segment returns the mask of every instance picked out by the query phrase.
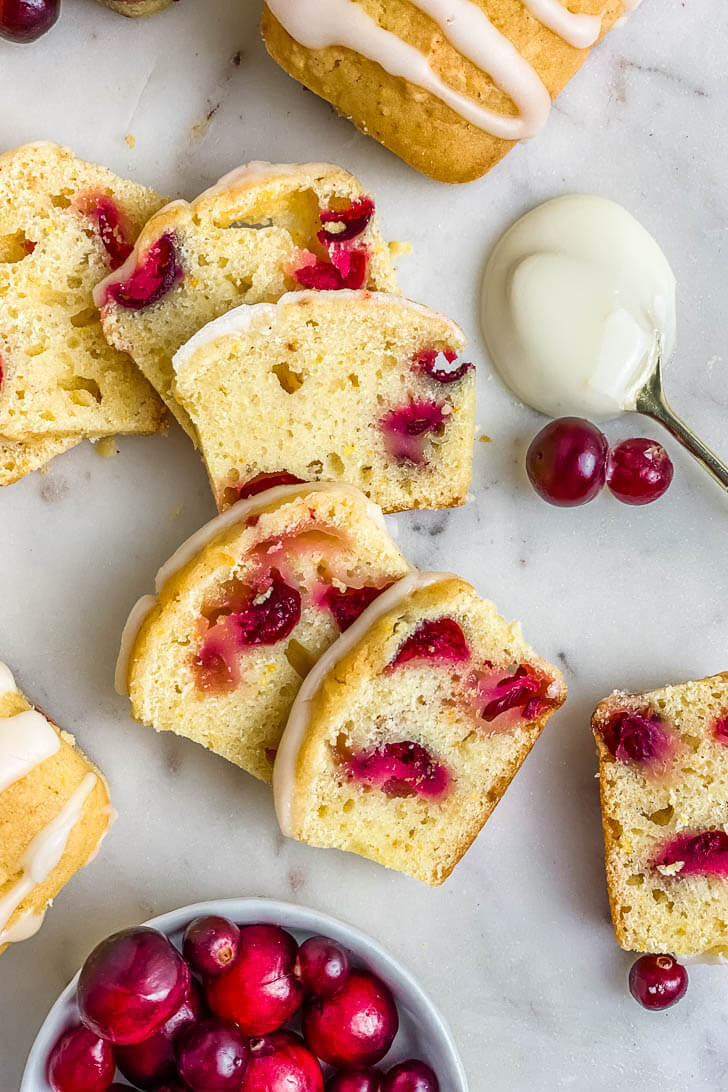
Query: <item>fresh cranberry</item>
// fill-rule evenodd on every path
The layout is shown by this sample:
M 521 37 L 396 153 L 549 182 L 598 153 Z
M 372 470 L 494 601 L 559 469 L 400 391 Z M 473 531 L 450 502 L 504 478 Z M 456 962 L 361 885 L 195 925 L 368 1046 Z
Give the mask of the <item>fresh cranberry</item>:
M 382 1092 L 439 1092 L 440 1088 L 439 1082 L 432 1068 L 420 1060 L 410 1059 L 398 1064 L 388 1071 L 382 1082 Z
M 308 264 L 298 269 L 293 275 L 303 288 L 334 291 L 343 289 L 358 290 L 365 286 L 367 276 L 369 257 L 367 249 L 354 249 L 334 244 L 330 249 L 329 260 L 315 259 L 312 264 Z
M 446 415 L 442 405 L 434 402 L 422 401 L 389 411 L 381 420 L 380 425 L 385 437 L 385 447 L 392 458 L 418 464 L 424 463 L 424 444 L 428 433 L 440 434 L 446 421 Z
M 526 458 L 526 471 L 533 487 L 543 499 L 554 505 L 565 507 L 581 505 L 594 499 L 604 486 L 607 468 L 608 444 L 605 435 L 595 426 L 582 418 L 566 417 L 551 422 L 540 431 L 529 446 Z
M 301 479 L 285 471 L 275 473 L 261 473 L 235 489 L 229 487 L 231 497 L 234 493 L 234 500 L 227 499 L 225 503 L 233 503 L 238 500 L 246 499 L 252 496 L 257 495 L 269 489 L 285 485 L 303 484 Z
M 348 953 L 338 944 L 329 938 L 321 936 L 313 936 L 304 941 L 299 950 L 295 970 L 306 993 L 321 997 L 330 996 L 343 986 L 349 977 L 350 967 Z
M 177 1061 L 180 1075 L 194 1092 L 240 1092 L 250 1053 L 248 1042 L 238 1028 L 226 1021 L 210 1018 L 188 1028 L 180 1036 L 176 1044 Z
M 322 1071 L 318 1062 L 306 1047 L 300 1037 L 284 1030 L 252 1040 L 250 1047 L 251 1053 L 241 1092 L 323 1092 L 324 1086 Z
M 655 861 L 656 868 L 663 869 L 676 865 L 674 876 L 681 877 L 699 875 L 707 876 L 712 875 L 728 877 L 728 834 L 722 829 L 707 830 L 695 835 L 678 835 L 664 846 Z
M 646 709 L 639 711 L 616 711 L 599 729 L 600 735 L 611 754 L 620 761 L 635 763 L 656 774 L 664 774 L 671 764 L 677 750 L 678 744 L 677 736 L 664 722 L 659 715 Z
M 727 715 L 716 720 L 713 729 L 715 738 L 721 743 L 728 746 L 728 715 Z
M 320 212 L 320 220 L 323 226 L 318 236 L 319 240 L 325 245 L 346 242 L 362 234 L 370 223 L 375 211 L 374 201 L 368 197 L 363 197 L 352 202 L 348 209 L 340 210 L 325 209 Z M 335 229 L 325 226 L 329 224 L 337 225 Z
M 326 1092 L 381 1092 L 381 1082 L 383 1078 L 379 1070 L 368 1067 L 356 1067 L 340 1070 L 331 1077 L 326 1085 Z
M 647 954 L 640 957 L 632 966 L 629 973 L 629 988 L 632 995 L 642 1006 L 650 1010 L 660 1010 L 670 1007 L 684 996 L 688 985 L 688 975 L 686 969 L 671 956 Z
M 461 363 L 457 368 L 438 366 L 438 361 L 442 356 L 447 365 L 453 365 L 458 355 L 450 350 L 439 351 L 434 349 L 426 349 L 418 353 L 413 362 L 416 368 L 425 372 L 429 377 L 442 384 L 448 384 L 461 380 L 467 372 L 475 368 L 472 363 Z
M 23 44 L 33 42 L 50 30 L 60 15 L 60 0 L 0 0 L 0 38 Z
M 126 261 L 133 249 L 133 244 L 128 237 L 120 209 L 110 197 L 103 195 L 80 198 L 79 209 L 95 223 L 101 240 L 109 256 L 110 265 L 112 270 L 119 268 Z
M 179 258 L 174 236 L 168 233 L 162 236 L 150 247 L 143 261 L 125 282 L 113 284 L 108 289 L 108 295 L 124 308 L 132 310 L 140 310 L 157 302 L 164 297 L 184 274 Z
M 481 711 L 481 717 L 488 723 L 492 723 L 509 711 L 517 711 L 520 719 L 532 720 L 538 717 L 553 703 L 547 696 L 547 690 L 551 684 L 550 680 L 536 674 L 522 664 L 510 675 L 498 678 L 494 683 L 481 684 L 481 693 L 487 693 L 488 698 Z
M 142 1089 L 157 1089 L 161 1082 L 173 1079 L 177 1074 L 174 1043 L 183 1030 L 200 1019 L 204 1007 L 200 988 L 193 979 L 191 985 L 190 996 L 176 1012 L 155 1032 L 141 1043 L 116 1046 L 114 1053 L 119 1070 L 132 1084 Z
M 193 920 L 186 928 L 183 941 L 183 954 L 193 971 L 201 975 L 217 975 L 230 967 L 237 957 L 239 946 L 240 931 L 237 925 L 225 918 L 213 915 L 207 915 Z
M 613 448 L 609 457 L 607 472 L 607 485 L 616 498 L 624 503 L 632 505 L 644 505 L 659 499 L 670 486 L 674 473 L 674 467 L 668 454 L 661 444 L 646 438 L 632 438 L 624 441 Z
M 50 1054 L 47 1072 L 49 1081 L 55 1092 L 106 1092 L 113 1080 L 115 1069 L 112 1045 L 84 1027 L 79 1026 L 66 1031 L 56 1043 Z
M 464 662 L 471 657 L 462 629 L 452 618 L 443 617 L 438 619 L 423 621 L 417 628 L 402 644 L 389 666 L 393 669 L 413 660 L 438 660 L 448 662 Z
M 77 994 L 81 1020 L 95 1033 L 116 1044 L 138 1043 L 147 1038 L 167 1021 L 183 1004 L 190 992 L 190 973 L 186 963 L 167 939 L 155 929 L 138 927 L 116 933 L 99 944 L 85 962 L 80 975 Z
M 446 796 L 451 784 L 451 776 L 446 766 L 436 761 L 424 747 L 411 741 L 384 744 L 375 750 L 351 755 L 342 764 L 347 776 L 354 780 L 365 782 L 393 797 L 419 796 L 425 799 L 438 800 Z
M 386 584 L 381 587 L 365 586 L 360 588 L 348 587 L 342 590 L 332 585 L 328 587 L 322 597 L 321 604 L 331 612 L 338 627 L 341 632 L 346 631 L 371 603 L 390 585 Z
M 373 1065 L 380 1061 L 390 1049 L 398 1030 L 399 1020 L 395 1002 L 387 986 L 372 974 L 362 971 L 354 971 L 340 990 L 331 997 L 310 999 L 304 1008 L 303 1023 L 304 1036 L 310 1048 L 317 1057 L 334 1066 Z
M 206 996 L 211 1009 L 219 1018 L 236 1023 L 247 1036 L 261 1036 L 277 1030 L 295 1014 L 303 1001 L 303 990 L 294 972 L 298 946 L 290 934 L 275 925 L 261 924 L 241 928 L 238 959 L 229 969 L 206 982 Z

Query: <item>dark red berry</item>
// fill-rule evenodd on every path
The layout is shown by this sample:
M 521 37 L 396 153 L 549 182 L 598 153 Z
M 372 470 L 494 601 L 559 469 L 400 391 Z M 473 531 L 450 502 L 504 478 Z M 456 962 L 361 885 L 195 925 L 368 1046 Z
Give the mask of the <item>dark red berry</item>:
M 342 210 L 323 209 L 319 216 L 323 227 L 318 236 L 320 241 L 325 245 L 347 242 L 363 233 L 374 215 L 375 205 L 371 198 L 364 197 L 352 202 L 349 208 Z M 337 225 L 332 227 L 326 225 Z
M 343 986 L 348 978 L 350 971 L 349 958 L 347 952 L 333 940 L 322 936 L 314 936 L 307 939 L 299 948 L 295 971 L 306 993 L 321 997 L 330 996 Z
M 410 1059 L 398 1064 L 388 1071 L 382 1082 L 382 1092 L 440 1092 L 440 1084 L 433 1070 L 424 1062 L 414 1059 Z
M 156 1092 L 163 1081 L 171 1080 L 177 1076 L 175 1043 L 182 1031 L 201 1018 L 204 1006 L 200 988 L 193 979 L 189 998 L 163 1025 L 148 1038 L 137 1044 L 117 1045 L 114 1052 L 118 1068 L 133 1085 L 143 1090 L 152 1089 Z
M 183 277 L 184 273 L 178 254 L 174 235 L 165 234 L 152 244 L 141 263 L 126 281 L 110 285 L 107 294 L 125 309 L 140 310 L 157 302 Z
M 85 1027 L 79 1026 L 66 1031 L 56 1043 L 50 1054 L 47 1071 L 49 1083 L 55 1092 L 107 1092 L 113 1080 L 115 1068 L 112 1046 Z
M 303 1025 L 304 1036 L 309 1047 L 317 1057 L 334 1066 L 374 1065 L 382 1059 L 390 1048 L 398 1030 L 399 1020 L 396 1005 L 390 991 L 383 982 L 368 972 L 354 971 L 340 990 L 331 997 L 310 999 L 304 1008 Z
M 647 438 L 630 438 L 615 446 L 610 453 L 607 472 L 607 485 L 618 500 L 631 505 L 644 505 L 659 499 L 667 490 L 673 480 L 674 468 L 666 449 L 660 444 Z
M 194 1025 L 183 1032 L 176 1043 L 177 1061 L 180 1075 L 193 1092 L 240 1092 L 243 1079 L 250 1055 L 248 1042 L 239 1029 L 232 1024 L 221 1020 L 210 1018 Z
M 566 417 L 552 422 L 542 429 L 530 444 L 526 457 L 526 470 L 532 486 L 542 498 L 553 505 L 565 507 L 581 505 L 594 499 L 604 486 L 607 471 L 608 443 L 603 433 L 586 419 Z
M 420 796 L 425 799 L 434 800 L 442 799 L 447 793 L 452 783 L 451 775 L 444 764 L 436 761 L 426 748 L 412 741 L 400 741 L 382 745 L 374 751 L 354 753 L 346 757 L 342 764 L 347 775 L 350 779 L 371 785 L 392 797 Z
M 422 370 L 431 378 L 440 383 L 447 384 L 459 381 L 466 374 L 474 368 L 474 364 L 464 362 L 456 367 L 449 367 L 444 365 L 453 365 L 457 359 L 457 354 L 450 350 L 440 351 L 433 349 L 424 349 L 413 359 L 415 368 Z
M 332 585 L 327 588 L 321 598 L 322 605 L 329 609 L 335 621 L 341 632 L 346 631 L 368 606 L 390 585 L 386 584 L 380 588 L 371 586 L 366 586 L 360 588 L 348 587 L 342 590 Z
M 60 0 L 0 0 L 0 38 L 23 44 L 33 42 L 50 30 L 60 15 Z
M 687 970 L 671 956 L 648 954 L 640 957 L 632 966 L 629 973 L 629 988 L 632 995 L 642 1006 L 650 1010 L 660 1010 L 670 1007 L 682 998 L 687 990 L 688 980 Z
M 194 920 L 187 926 L 183 941 L 183 954 L 193 971 L 201 975 L 216 975 L 227 969 L 235 960 L 238 954 L 240 931 L 237 925 L 227 919 L 212 914 Z
M 326 1092 L 381 1092 L 381 1083 L 383 1076 L 379 1070 L 369 1067 L 354 1067 L 340 1070 L 331 1077 L 326 1085 Z
M 670 868 L 672 877 L 677 878 L 699 875 L 712 875 L 728 877 L 728 834 L 724 829 L 703 830 L 697 834 L 680 834 L 670 840 L 661 850 L 655 861 L 655 866 L 659 869 Z
M 428 434 L 441 434 L 447 419 L 443 406 L 435 402 L 421 401 L 391 410 L 381 419 L 380 426 L 383 431 L 388 454 L 397 460 L 419 464 L 424 462 L 425 441 Z
M 259 1036 L 278 1030 L 295 1014 L 303 1001 L 304 993 L 294 971 L 298 947 L 293 937 L 284 930 L 274 925 L 260 924 L 241 928 L 238 958 L 231 968 L 206 981 L 206 993 L 209 1006 L 216 1015 L 237 1025 L 246 1035 Z
M 435 619 L 423 621 L 401 645 L 389 666 L 394 668 L 413 660 L 434 660 L 448 662 L 465 662 L 471 657 L 461 626 L 451 618 L 443 617 Z

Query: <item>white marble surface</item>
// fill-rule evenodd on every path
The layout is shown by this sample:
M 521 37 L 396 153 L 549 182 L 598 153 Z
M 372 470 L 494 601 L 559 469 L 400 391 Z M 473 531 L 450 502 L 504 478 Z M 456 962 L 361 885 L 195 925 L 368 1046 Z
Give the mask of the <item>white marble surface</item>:
M 89 0 L 65 0 L 62 24 L 41 44 L 23 51 L 0 43 L 0 147 L 48 137 L 167 191 L 191 195 L 246 158 L 331 158 L 356 171 L 376 195 L 385 232 L 415 246 L 399 268 L 405 293 L 448 311 L 465 326 L 480 368 L 479 423 L 493 441 L 477 445 L 473 504 L 455 512 L 397 516 L 402 545 L 419 565 L 456 569 L 523 623 L 528 639 L 565 668 L 571 699 L 540 741 L 476 845 L 444 888 L 433 891 L 358 859 L 283 842 L 276 830 L 269 794 L 263 786 L 192 744 L 136 726 L 111 688 L 117 638 L 129 607 L 179 541 L 213 513 L 205 475 L 183 434 L 122 441 L 113 460 L 82 447 L 0 496 L 0 658 L 10 661 L 27 691 L 78 737 L 109 774 L 120 818 L 98 861 L 66 889 L 39 937 L 7 953 L 0 963 L 0 1088 L 15 1092 L 29 1045 L 49 1005 L 96 941 L 115 928 L 203 897 L 257 894 L 291 899 L 341 916 L 378 937 L 415 969 L 454 1025 L 474 1092 L 568 1089 L 716 1090 L 728 1071 L 725 1019 L 728 979 L 724 968 L 695 967 L 689 997 L 669 1014 L 646 1015 L 633 1003 L 624 986 L 629 959 L 613 943 L 604 888 L 594 751 L 587 720 L 594 703 L 614 687 L 645 688 L 728 667 L 727 498 L 672 444 L 676 482 L 659 506 L 630 510 L 605 497 L 582 510 L 560 511 L 543 505 L 524 483 L 522 452 L 542 420 L 516 403 L 490 373 L 477 323 L 477 294 L 487 247 L 514 217 L 546 197 L 570 190 L 597 191 L 623 202 L 660 240 L 678 274 L 680 347 L 666 374 L 673 401 L 708 441 L 728 454 L 728 378 L 725 352 L 728 233 L 725 48 L 728 14 L 724 0 L 646 0 L 627 26 L 604 43 L 558 102 L 548 129 L 477 184 L 454 190 L 419 177 L 290 80 L 267 59 L 256 33 L 257 0 L 184 0 L 154 22 L 125 22 Z M 612 423 L 610 437 L 658 431 L 640 419 Z

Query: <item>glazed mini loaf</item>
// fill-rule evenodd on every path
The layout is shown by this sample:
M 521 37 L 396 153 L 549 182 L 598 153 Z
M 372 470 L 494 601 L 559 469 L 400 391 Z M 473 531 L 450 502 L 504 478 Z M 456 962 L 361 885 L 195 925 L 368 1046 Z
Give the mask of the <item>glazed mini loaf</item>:
M 0 954 L 10 944 L 27 939 L 40 928 L 47 907 L 74 874 L 94 857 L 112 821 L 107 784 L 102 774 L 76 749 L 73 737 L 57 728 L 18 691 L 9 669 L 0 663 Z
M 283 833 L 315 846 L 347 849 L 435 886 L 445 880 L 482 828 L 554 711 L 565 701 L 566 689 L 558 669 L 538 657 L 526 643 L 517 624 L 509 624 L 464 581 L 450 574 L 417 572 L 385 591 L 322 657 L 305 680 L 292 709 L 274 766 L 275 805 Z
M 351 486 L 280 486 L 243 500 L 192 537 L 157 575 L 157 597 L 146 597 L 135 608 L 125 630 L 117 674 L 117 689 L 130 695 L 133 717 L 159 731 L 172 731 L 198 742 L 261 779 L 269 782 L 278 743 L 296 692 L 312 664 L 377 594 L 411 568 L 387 533 L 380 511 Z
M 568 7 L 560 0 L 393 0 L 385 5 L 375 0 L 268 0 L 262 19 L 262 31 L 268 52 L 288 73 L 414 167 L 438 180 L 456 183 L 476 179 L 493 167 L 520 139 L 534 136 L 547 121 L 552 100 L 583 64 L 591 47 L 637 0 L 576 0 Z
M 127 17 L 139 17 L 152 15 L 164 10 L 172 4 L 175 0 L 98 0 L 105 6 Z
M 157 430 L 164 420 L 164 406 L 128 356 L 107 345 L 93 300 L 93 289 L 99 279 L 125 260 L 143 224 L 162 202 L 157 194 L 135 183 L 122 180 L 104 168 L 79 160 L 68 150 L 53 144 L 32 144 L 0 156 L 0 438 L 19 442 L 43 436 L 98 436 L 119 433 L 148 433 Z
M 219 508 L 224 508 L 257 475 L 286 473 L 298 480 L 341 480 L 359 487 L 386 511 L 454 506 L 465 502 L 471 479 L 475 407 L 475 373 L 472 365 L 455 360 L 465 344 L 461 329 L 448 318 L 396 295 L 348 291 L 290 292 L 277 303 L 241 307 L 202 329 L 174 356 L 175 394 L 193 420 Z
M 98 287 L 95 296 L 108 340 L 119 349 L 129 352 L 193 439 L 196 435 L 188 416 L 173 394 L 172 355 L 202 326 L 239 305 L 276 300 L 288 290 L 298 288 L 370 288 L 397 291 L 389 251 L 378 230 L 373 203 L 353 176 L 331 164 L 281 165 L 256 162 L 232 172 L 191 203 L 176 200 L 148 222 L 128 263 Z
M 698 954 L 728 958 L 728 673 L 636 695 L 617 692 L 599 704 L 592 720 L 598 750 L 608 889 L 616 938 L 624 949 L 651 953 Z

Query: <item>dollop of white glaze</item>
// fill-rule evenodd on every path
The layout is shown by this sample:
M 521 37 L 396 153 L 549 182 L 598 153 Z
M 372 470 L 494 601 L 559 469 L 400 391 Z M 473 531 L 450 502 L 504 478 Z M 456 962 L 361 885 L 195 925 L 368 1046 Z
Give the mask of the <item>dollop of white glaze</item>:
M 46 909 L 38 913 L 29 910 L 19 918 L 12 926 L 0 931 L 0 945 L 18 943 L 29 939 L 39 931 L 45 919 Z
M 338 663 L 366 634 L 379 618 L 394 609 L 417 590 L 453 578 L 454 574 L 447 572 L 426 572 L 414 571 L 401 579 L 378 596 L 320 658 L 305 678 L 292 706 L 276 756 L 273 772 L 273 788 L 276 813 L 282 834 L 292 837 L 292 811 L 298 755 L 308 728 L 312 701 L 325 679 Z
M 4 663 L 0 662 L 0 697 L 6 694 L 17 692 L 17 686 L 13 675 L 8 666 Z
M 673 352 L 676 330 L 675 279 L 664 253 L 649 233 L 620 205 L 599 196 L 575 194 L 552 199 L 527 213 L 500 238 L 489 259 L 483 285 L 482 312 L 483 333 L 494 365 L 509 388 L 526 404 L 552 417 L 570 414 L 605 420 L 635 407 L 636 395 L 655 365 L 659 350 L 665 360 Z
M 60 750 L 60 738 L 58 732 L 42 714 L 35 710 L 27 710 L 10 717 L 0 719 L 0 793 L 31 772 L 34 768 Z

